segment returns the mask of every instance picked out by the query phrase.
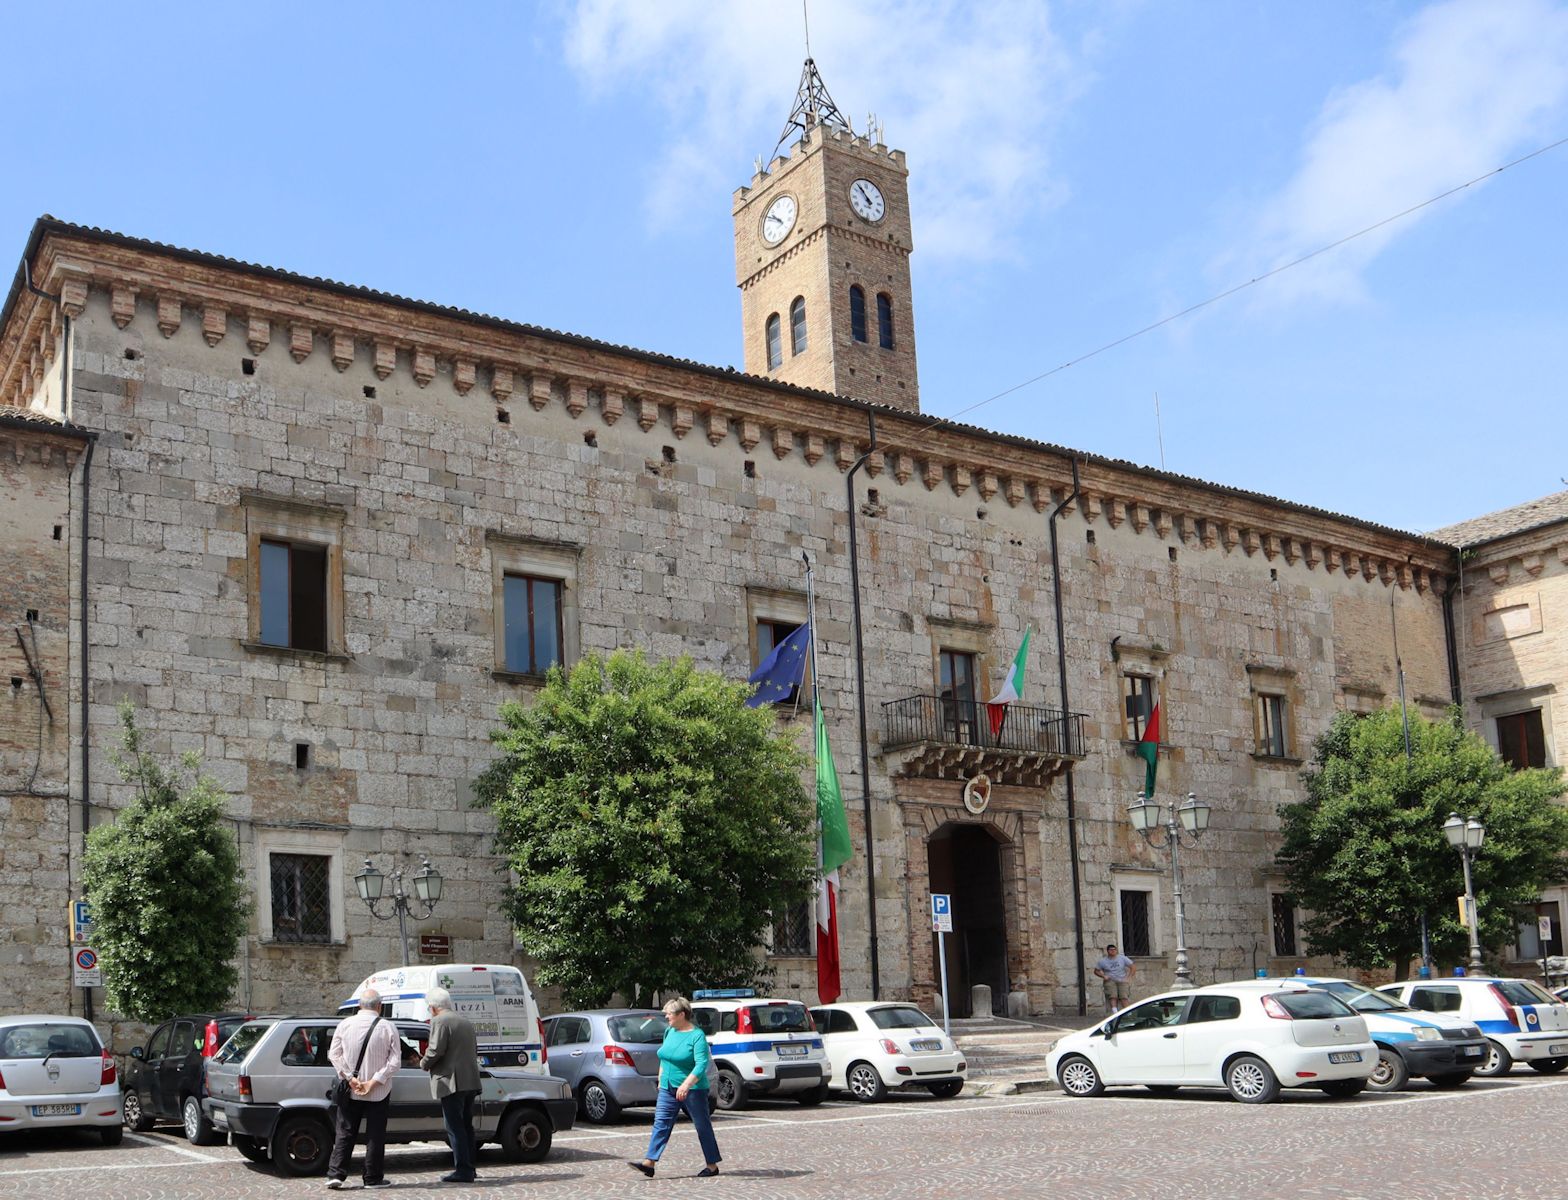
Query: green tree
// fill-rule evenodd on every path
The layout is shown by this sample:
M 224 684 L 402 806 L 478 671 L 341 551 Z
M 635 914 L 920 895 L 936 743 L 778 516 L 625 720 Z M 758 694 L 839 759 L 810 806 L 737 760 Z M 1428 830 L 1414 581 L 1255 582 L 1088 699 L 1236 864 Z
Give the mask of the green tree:
M 561 987 L 569 1005 L 605 1004 L 613 993 L 646 1000 L 654 991 L 762 982 L 757 950 L 773 910 L 808 897 L 815 872 L 815 809 L 801 783 L 805 758 L 768 709 L 743 708 L 747 687 L 696 669 L 689 659 L 651 664 L 642 654 L 619 651 L 606 658 L 589 655 L 567 672 L 555 667 L 531 708 L 504 703 L 492 740 L 502 753 L 476 783 L 476 803 L 495 814 L 498 846 L 517 881 L 507 892 L 507 908 L 524 950 L 539 963 L 538 980 Z
M 1277 857 L 1295 901 L 1312 912 L 1304 926 L 1312 952 L 1331 954 L 1358 968 L 1392 967 L 1401 974 L 1421 950 L 1420 920 L 1426 914 L 1433 956 L 1442 961 L 1462 961 L 1467 955 L 1468 935 L 1459 921 L 1456 897 L 1463 894 L 1462 860 L 1441 830 L 1450 812 L 1479 816 L 1486 826 L 1486 842 L 1471 864 L 1483 948 L 1513 940 L 1517 908 L 1533 904 L 1542 889 L 1568 877 L 1568 811 L 1554 802 L 1566 789 L 1560 769 L 1511 771 L 1482 739 L 1463 728 L 1457 709 L 1435 723 L 1413 714 L 1410 719 L 1410 756 L 1407 762 L 1400 713 L 1386 710 L 1361 717 L 1341 712 L 1316 743 L 1312 761 L 1303 775 L 1307 799 L 1280 807 L 1284 842 Z
M 177 1013 L 199 1012 L 227 1004 L 238 980 L 234 959 L 247 928 L 248 906 L 236 842 L 217 782 L 201 773 L 199 757 L 192 752 L 182 756 L 180 772 L 166 770 L 148 750 L 129 701 L 120 703 L 121 749 L 113 759 L 124 781 L 137 785 L 137 797 L 108 824 L 92 829 L 84 862 L 84 886 L 94 919 L 93 942 L 99 953 L 109 1007 L 133 1019 L 154 1023 Z

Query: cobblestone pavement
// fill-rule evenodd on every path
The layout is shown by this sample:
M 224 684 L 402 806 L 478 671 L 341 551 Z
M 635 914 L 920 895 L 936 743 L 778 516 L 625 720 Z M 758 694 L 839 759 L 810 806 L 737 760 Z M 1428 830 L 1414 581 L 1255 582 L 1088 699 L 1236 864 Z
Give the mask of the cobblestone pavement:
M 1401 1200 L 1429 1197 L 1546 1197 L 1561 1194 L 1568 1081 L 1520 1073 L 1504 1080 L 1476 1081 L 1454 1093 L 1416 1084 L 1406 1093 L 1334 1102 L 1315 1092 L 1290 1093 L 1274 1106 L 1243 1106 L 1210 1091 L 1165 1098 L 1134 1090 L 1085 1101 L 1052 1094 L 940 1101 L 924 1096 L 896 1096 L 878 1107 L 834 1101 L 811 1111 L 787 1104 L 764 1104 L 716 1119 L 726 1174 L 712 1181 L 687 1179 L 701 1164 L 695 1137 L 682 1123 L 653 1182 L 631 1172 L 624 1161 L 641 1155 L 650 1122 L 647 1114 L 631 1114 L 621 1127 L 578 1129 L 561 1136 L 546 1163 L 520 1167 L 483 1154 L 480 1186 L 442 1186 L 437 1180 L 450 1164 L 442 1147 L 398 1147 L 388 1153 L 393 1195 L 575 1198 L 692 1195 L 768 1200 L 773 1197 L 1029 1197 L 1059 1194 L 1082 1198 L 1291 1196 L 1295 1200 L 1398 1194 Z M 118 1149 L 102 1148 L 95 1135 L 0 1136 L 0 1195 L 12 1200 L 284 1198 L 326 1194 L 322 1179 L 288 1180 L 244 1161 L 231 1148 L 192 1148 L 172 1132 L 129 1136 Z

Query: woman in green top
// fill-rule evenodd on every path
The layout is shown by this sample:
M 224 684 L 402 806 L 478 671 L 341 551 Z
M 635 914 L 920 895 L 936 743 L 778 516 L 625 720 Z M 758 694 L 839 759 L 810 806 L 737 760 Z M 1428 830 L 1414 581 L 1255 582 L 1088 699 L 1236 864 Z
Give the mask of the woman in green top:
M 697 1132 L 706 1164 L 697 1177 L 717 1176 L 721 1157 L 710 1121 L 708 1073 L 711 1058 L 705 1034 L 692 1023 L 692 1006 L 686 999 L 677 997 L 666 1003 L 663 1012 L 669 1025 L 658 1053 L 661 1065 L 655 1118 L 646 1157 L 628 1165 L 650 1178 L 654 1176 L 656 1164 L 667 1146 L 678 1112 L 685 1109 Z

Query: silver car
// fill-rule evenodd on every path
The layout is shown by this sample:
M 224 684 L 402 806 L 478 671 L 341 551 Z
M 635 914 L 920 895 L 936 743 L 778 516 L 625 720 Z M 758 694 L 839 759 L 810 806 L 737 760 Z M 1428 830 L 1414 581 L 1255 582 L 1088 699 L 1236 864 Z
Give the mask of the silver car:
M 207 1064 L 206 1116 L 218 1130 L 228 1132 L 240 1153 L 255 1162 L 271 1161 L 282 1175 L 311 1175 L 325 1172 L 334 1136 L 327 1095 L 337 1076 L 327 1056 L 339 1016 L 256 1020 L 241 1026 Z M 476 1144 L 497 1143 L 506 1157 L 513 1162 L 539 1162 L 549 1153 L 554 1132 L 572 1127 L 576 1104 L 566 1083 L 556 1077 L 517 1070 L 482 1069 L 482 1090 L 474 1106 Z M 428 1025 L 400 1020 L 394 1022 L 402 1044 L 402 1067 L 393 1078 L 386 1142 L 446 1141 L 439 1103 L 431 1097 L 428 1074 L 416 1066 L 428 1042 Z
M 551 1071 L 571 1084 L 583 1116 L 591 1123 L 614 1122 L 624 1108 L 656 1104 L 660 1064 L 657 1053 L 668 1025 L 660 1011 L 648 1009 L 600 1009 L 552 1015 L 543 1021 Z M 710 1112 L 716 1105 L 717 1071 L 710 1062 L 709 1079 Z
M 122 1101 L 115 1061 L 90 1022 L 71 1016 L 21 1015 L 0 1017 L 0 1131 L 81 1126 L 96 1129 L 107 1146 L 119 1145 L 123 1138 Z

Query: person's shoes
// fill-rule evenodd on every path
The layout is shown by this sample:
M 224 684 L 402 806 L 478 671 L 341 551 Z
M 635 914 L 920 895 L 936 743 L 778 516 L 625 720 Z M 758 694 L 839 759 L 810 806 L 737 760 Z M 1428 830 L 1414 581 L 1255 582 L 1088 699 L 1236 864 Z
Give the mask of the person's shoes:
M 393 1186 L 390 1180 L 384 1178 L 373 1181 L 365 1180 L 363 1186 L 368 1189 L 381 1188 L 385 1188 Z
M 720 1174 L 718 1167 L 712 1166 L 705 1166 L 702 1170 L 697 1173 L 695 1177 L 701 1178 L 708 1177 L 714 1177 Z
M 634 1160 L 627 1163 L 631 1168 L 641 1173 L 648 1178 L 653 1178 L 655 1174 L 654 1167 L 643 1162 Z
M 477 1178 L 476 1174 L 462 1174 L 455 1171 L 447 1174 L 441 1177 L 440 1181 L 444 1183 L 471 1183 L 476 1182 Z
M 326 1181 L 326 1187 L 331 1190 L 338 1190 L 343 1188 L 345 1182 L 344 1178 L 330 1177 Z

